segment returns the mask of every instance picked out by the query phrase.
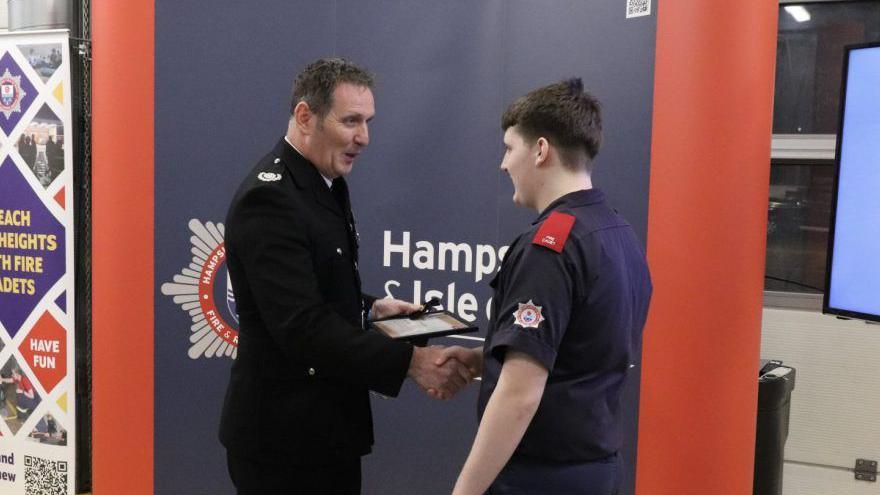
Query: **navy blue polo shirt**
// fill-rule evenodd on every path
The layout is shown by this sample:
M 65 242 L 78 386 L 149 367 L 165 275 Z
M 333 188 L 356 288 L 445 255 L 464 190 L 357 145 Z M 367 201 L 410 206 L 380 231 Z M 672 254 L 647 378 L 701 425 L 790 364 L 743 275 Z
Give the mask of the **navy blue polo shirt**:
M 491 321 L 484 347 L 484 371 L 478 404 L 480 418 L 497 383 L 507 349 L 513 349 L 534 357 L 549 370 L 549 377 L 538 409 L 514 455 L 569 462 L 603 458 L 618 451 L 622 442 L 620 395 L 630 369 L 640 359 L 641 337 L 646 318 L 652 287 L 644 251 L 631 226 L 607 204 L 603 192 L 595 188 L 569 193 L 550 204 L 524 233 L 511 244 L 499 272 L 491 284 L 494 289 Z M 554 224 L 551 235 L 546 235 L 549 224 Z

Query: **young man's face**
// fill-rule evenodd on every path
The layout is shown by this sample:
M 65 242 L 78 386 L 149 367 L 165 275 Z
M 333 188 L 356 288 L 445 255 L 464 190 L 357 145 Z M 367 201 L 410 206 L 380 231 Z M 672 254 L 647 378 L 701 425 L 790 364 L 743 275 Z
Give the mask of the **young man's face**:
M 514 186 L 514 193 L 513 200 L 515 204 L 534 209 L 534 196 L 538 186 L 534 172 L 536 168 L 536 145 L 532 143 L 526 143 L 522 135 L 517 131 L 516 126 L 512 126 L 505 131 L 503 139 L 505 147 L 505 153 L 500 168 L 509 174 Z
M 320 124 L 315 127 L 312 143 L 312 153 L 310 158 L 322 174 L 331 179 L 347 175 L 351 171 L 354 161 L 369 143 L 368 123 L 375 114 L 373 94 L 369 88 L 349 83 L 341 83 L 334 89 L 331 108 Z

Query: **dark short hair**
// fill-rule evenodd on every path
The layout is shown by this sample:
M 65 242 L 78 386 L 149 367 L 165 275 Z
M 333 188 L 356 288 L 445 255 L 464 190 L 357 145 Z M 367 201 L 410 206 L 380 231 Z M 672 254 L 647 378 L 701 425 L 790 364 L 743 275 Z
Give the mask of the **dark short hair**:
M 518 132 L 529 141 L 544 137 L 553 145 L 559 149 L 566 166 L 575 169 L 585 166 L 590 170 L 594 156 L 598 153 L 602 140 L 601 108 L 598 99 L 585 90 L 581 78 L 571 78 L 533 90 L 515 101 L 504 112 L 501 122 L 504 131 L 511 127 L 516 126 Z
M 374 76 L 364 69 L 347 60 L 340 58 L 322 58 L 311 63 L 294 79 L 290 107 L 291 115 L 298 103 L 302 101 L 307 103 L 311 111 L 322 118 L 327 114 L 332 105 L 332 94 L 337 85 L 341 83 L 348 83 L 372 89 L 374 82 Z

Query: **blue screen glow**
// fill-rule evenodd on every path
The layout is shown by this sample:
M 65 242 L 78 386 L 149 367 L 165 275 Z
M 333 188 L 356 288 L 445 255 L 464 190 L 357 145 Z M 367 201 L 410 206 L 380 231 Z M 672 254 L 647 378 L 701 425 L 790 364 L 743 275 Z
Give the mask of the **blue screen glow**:
M 829 308 L 878 316 L 880 312 L 880 46 L 850 50 L 844 112 L 841 134 L 840 165 L 836 211 L 828 302 Z

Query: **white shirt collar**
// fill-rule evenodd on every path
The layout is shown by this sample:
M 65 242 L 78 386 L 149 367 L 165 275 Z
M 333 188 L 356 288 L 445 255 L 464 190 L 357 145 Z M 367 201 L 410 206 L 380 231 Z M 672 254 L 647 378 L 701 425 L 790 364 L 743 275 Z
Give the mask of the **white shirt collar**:
M 319 173 L 325 182 L 328 188 L 332 188 L 332 179 L 329 178 L 325 176 L 319 171 Z M 298 153 L 305 158 L 302 152 L 295 147 L 290 141 L 286 135 L 285 134 L 284 139 L 297 153 Z

